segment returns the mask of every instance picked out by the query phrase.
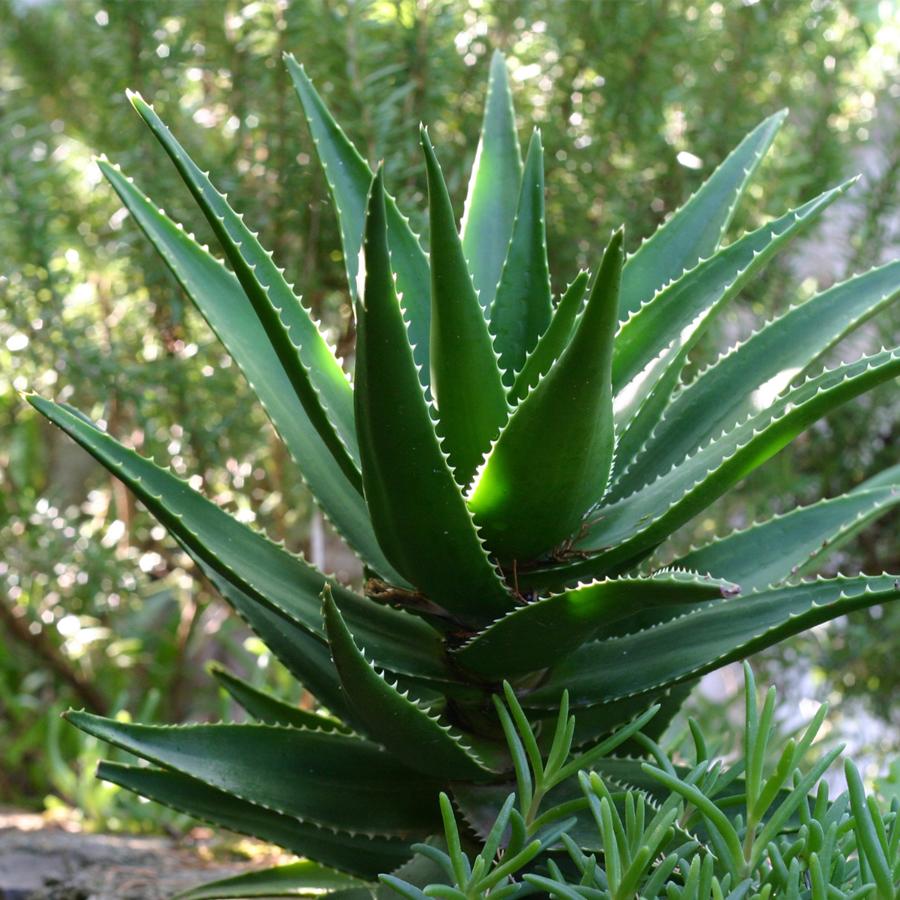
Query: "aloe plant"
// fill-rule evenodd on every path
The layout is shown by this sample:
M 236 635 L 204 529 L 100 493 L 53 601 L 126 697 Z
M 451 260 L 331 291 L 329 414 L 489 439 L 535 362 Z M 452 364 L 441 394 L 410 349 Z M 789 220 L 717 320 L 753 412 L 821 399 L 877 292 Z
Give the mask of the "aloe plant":
M 580 272 L 555 302 L 548 273 L 540 134 L 534 133 L 522 162 L 504 61 L 496 55 L 461 230 L 427 132 L 421 135 L 428 184 L 429 252 L 387 192 L 382 170 L 373 173 L 329 113 L 301 66 L 286 58 L 334 199 L 358 333 L 353 379 L 270 254 L 141 96 L 130 99 L 180 174 L 219 244 L 227 267 L 105 158 L 99 168 L 253 386 L 322 511 L 366 567 L 365 585 L 344 586 L 258 531 L 237 521 L 168 470 L 137 454 L 69 407 L 32 396 L 30 402 L 133 490 L 230 604 L 319 702 L 318 713 L 302 712 L 221 672 L 222 684 L 257 722 L 164 728 L 70 713 L 73 724 L 150 762 L 149 766 L 102 764 L 99 776 L 203 819 L 259 836 L 365 883 L 407 861 L 411 846 L 441 829 L 436 797 L 444 789 L 474 822 L 521 763 L 510 756 L 491 696 L 505 679 L 540 735 L 550 733 L 565 693 L 578 717 L 570 741 L 584 753 L 655 703 L 654 729 L 664 726 L 699 676 L 821 622 L 898 596 L 898 579 L 890 574 L 800 581 L 833 545 L 899 502 L 900 466 L 855 490 L 710 542 L 673 561 L 666 556 L 669 537 L 821 417 L 900 372 L 900 352 L 889 349 L 831 369 L 816 368 L 826 350 L 897 296 L 900 263 L 874 269 L 792 308 L 686 384 L 682 380 L 689 353 L 717 315 L 759 269 L 849 188 L 848 181 L 723 247 L 732 212 L 784 118 L 781 112 L 760 123 L 689 200 L 629 256 L 621 229 L 612 234 L 592 273 Z M 596 770 L 613 779 L 641 778 L 637 764 L 596 760 Z

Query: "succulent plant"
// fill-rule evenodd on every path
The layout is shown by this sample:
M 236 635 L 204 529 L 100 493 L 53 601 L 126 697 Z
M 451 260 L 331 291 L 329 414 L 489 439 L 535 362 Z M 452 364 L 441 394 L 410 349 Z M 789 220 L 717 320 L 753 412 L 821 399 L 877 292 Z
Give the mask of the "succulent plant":
M 421 133 L 428 185 L 429 252 L 387 193 L 381 168 L 374 174 L 332 118 L 301 66 L 286 58 L 336 205 L 358 335 L 352 378 L 271 255 L 141 97 L 130 99 L 174 164 L 221 247 L 228 267 L 153 203 L 117 167 L 101 159 L 103 174 L 240 367 L 288 448 L 324 515 L 365 564 L 365 585 L 349 588 L 230 515 L 164 468 L 126 448 L 76 411 L 32 395 L 30 401 L 128 486 L 321 706 L 317 713 L 297 709 L 223 672 L 219 679 L 257 723 L 151 727 L 71 712 L 75 725 L 141 757 L 149 766 L 102 764 L 99 776 L 197 817 L 266 839 L 339 871 L 367 880 L 404 864 L 411 844 L 440 831 L 438 791 L 446 790 L 475 828 L 515 769 L 491 697 L 507 679 L 545 747 L 565 691 L 577 718 L 573 746 L 587 752 L 624 723 L 653 707 L 650 737 L 673 715 L 698 677 L 811 626 L 900 595 L 898 579 L 889 575 L 800 580 L 833 546 L 900 501 L 900 466 L 849 492 L 714 540 L 672 560 L 667 539 L 816 420 L 900 372 L 900 352 L 888 350 L 830 369 L 815 369 L 826 350 L 897 296 L 900 262 L 869 271 L 789 309 L 686 383 L 682 380 L 690 352 L 721 310 L 762 266 L 849 188 L 843 184 L 722 247 L 721 243 L 737 203 L 785 116 L 777 113 L 753 130 L 693 196 L 629 256 L 616 230 L 592 273 L 579 272 L 554 303 L 548 269 L 541 140 L 536 130 L 522 162 L 504 61 L 496 55 L 461 230 L 429 135 Z M 595 767 L 608 780 L 641 778 L 639 763 L 600 760 Z

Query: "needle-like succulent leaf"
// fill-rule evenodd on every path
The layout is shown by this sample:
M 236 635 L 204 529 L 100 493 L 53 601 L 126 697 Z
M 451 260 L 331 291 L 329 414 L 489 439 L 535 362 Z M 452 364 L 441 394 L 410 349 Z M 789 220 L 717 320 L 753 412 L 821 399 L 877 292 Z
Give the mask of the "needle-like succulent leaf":
M 449 196 L 440 167 L 425 128 L 421 132 L 428 183 L 431 245 L 432 312 L 431 341 L 432 395 L 439 414 L 439 427 L 458 485 L 465 487 L 508 415 L 506 396 L 486 320 L 467 268 Z
M 503 560 L 528 559 L 548 551 L 575 531 L 584 513 L 603 496 L 611 465 L 614 445 L 610 373 L 616 307 L 622 260 L 622 231 L 615 232 L 604 255 L 585 310 L 566 350 L 540 383 L 516 406 L 476 478 L 468 501 L 489 547 Z

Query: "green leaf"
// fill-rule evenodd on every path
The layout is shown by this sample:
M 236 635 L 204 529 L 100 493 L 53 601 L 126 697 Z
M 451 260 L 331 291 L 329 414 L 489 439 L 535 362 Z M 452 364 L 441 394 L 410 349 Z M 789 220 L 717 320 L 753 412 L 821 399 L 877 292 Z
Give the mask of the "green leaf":
M 482 307 L 487 311 L 491 307 L 507 253 L 516 211 L 522 175 L 521 153 L 516 132 L 514 111 L 504 57 L 496 50 L 491 61 L 486 103 L 480 139 L 472 169 L 461 229 L 463 248 Z
M 130 100 L 170 158 L 216 236 L 267 336 L 269 343 L 313 425 L 335 460 L 350 480 L 360 483 L 358 454 L 350 383 L 333 351 L 267 251 L 263 249 L 256 236 L 230 207 L 225 197 L 191 159 L 152 108 L 137 94 L 129 93 Z
M 681 277 L 684 271 L 692 268 L 702 259 L 711 255 L 717 248 L 730 222 L 738 202 L 786 116 L 784 110 L 767 118 L 743 140 L 693 196 L 629 257 L 624 267 L 618 319 L 623 320 L 638 309 L 664 285 Z
M 507 385 L 514 382 L 514 373 L 521 371 L 526 358 L 548 326 L 552 312 L 544 204 L 543 150 L 539 130 L 535 129 L 528 148 L 516 216 L 512 228 L 512 236 L 497 291 L 490 309 L 490 321 L 501 368 Z
M 351 296 L 356 298 L 360 256 L 363 240 L 366 205 L 373 174 L 368 165 L 333 118 L 302 67 L 291 54 L 286 54 L 285 61 L 303 108 L 318 155 L 326 176 L 340 223 L 345 263 Z M 429 377 L 430 287 L 430 277 L 428 261 L 417 236 L 412 231 L 407 220 L 399 211 L 393 199 L 386 196 L 388 242 L 399 293 L 416 359 L 424 381 Z
M 510 401 L 514 403 L 520 402 L 528 392 L 550 368 L 562 353 L 568 343 L 577 318 L 583 309 L 589 278 L 588 271 L 581 271 L 567 288 L 553 312 L 551 322 L 526 360 L 510 392 Z
M 588 528 L 584 539 L 576 544 L 576 549 L 598 553 L 591 561 L 569 565 L 567 574 L 605 572 L 612 565 L 625 562 L 652 548 L 741 479 L 779 451 L 803 430 L 841 404 L 900 374 L 900 351 L 884 351 L 819 375 L 778 398 L 772 405 L 705 447 L 671 471 L 635 493 L 601 509 L 594 524 Z
M 864 785 L 855 764 L 849 759 L 844 762 L 844 771 L 847 782 L 854 822 L 854 831 L 857 837 L 859 853 L 864 854 L 878 890 L 878 900 L 886 900 L 895 895 L 894 875 L 891 870 L 891 864 L 888 860 L 888 850 L 879 834 L 871 812 L 866 802 Z
M 324 891 L 337 891 L 348 888 L 366 888 L 365 883 L 351 876 L 307 860 L 247 873 L 207 883 L 203 886 L 179 893 L 173 900 L 232 900 L 232 898 L 273 897 L 321 897 Z M 371 896 L 366 890 L 361 896 Z M 330 893 L 325 896 L 336 896 Z
M 501 678 L 552 666 L 610 624 L 643 608 L 654 608 L 671 604 L 697 603 L 734 594 L 739 590 L 736 585 L 686 572 L 666 572 L 651 576 L 614 579 L 586 585 L 530 603 L 514 610 L 475 636 L 452 655 L 461 665 L 484 677 Z
M 155 207 L 119 169 L 101 160 L 99 166 L 120 198 L 241 369 L 302 472 L 304 478 L 328 519 L 368 565 L 388 579 L 400 579 L 387 562 L 375 538 L 358 482 L 333 463 L 330 449 L 312 423 L 266 333 L 237 278 L 188 234 Z
M 233 699 L 256 720 L 264 724 L 311 728 L 326 731 L 338 731 L 349 732 L 348 728 L 338 720 L 303 709 L 285 702 L 267 693 L 256 688 L 249 683 L 227 671 L 217 664 L 213 664 L 208 670 Z
M 657 474 L 665 472 L 707 441 L 733 426 L 742 418 L 767 406 L 818 358 L 848 333 L 894 300 L 900 292 L 900 261 L 870 271 L 840 284 L 791 309 L 765 326 L 746 341 L 726 353 L 713 365 L 705 370 L 669 403 L 637 458 L 623 475 L 615 490 L 620 496 L 648 482 Z
M 468 502 L 489 548 L 503 560 L 528 559 L 548 551 L 575 531 L 586 511 L 604 495 L 612 460 L 614 442 L 610 372 L 617 296 L 622 264 L 622 230 L 612 235 L 585 310 L 568 347 L 550 371 L 516 407 L 476 477 Z
M 347 697 L 369 736 L 386 747 L 392 755 L 413 769 L 432 776 L 438 775 L 447 779 L 479 780 L 489 776 L 495 768 L 480 757 L 478 749 L 470 745 L 469 738 L 455 731 L 392 686 L 376 670 L 358 647 L 337 606 L 330 590 L 326 588 L 323 599 L 325 619 L 331 652 Z
M 410 839 L 430 833 L 436 822 L 434 798 L 440 785 L 406 768 L 375 745 L 355 737 L 337 733 L 252 724 L 225 724 L 174 726 L 154 726 L 126 723 L 72 710 L 65 717 L 83 731 L 160 766 L 178 771 L 210 786 L 276 812 L 336 828 L 362 833 L 394 835 Z
M 432 393 L 439 415 L 439 426 L 457 482 L 461 487 L 467 484 L 508 415 L 506 396 L 486 320 L 471 280 L 457 232 L 450 199 L 439 164 L 424 127 L 421 132 L 428 182 L 431 242 L 432 312 L 431 343 Z
M 280 846 L 287 850 L 361 877 L 370 878 L 385 870 L 399 865 L 410 856 L 408 840 L 383 836 L 372 836 L 339 831 L 279 813 L 249 801 L 240 799 L 181 773 L 143 766 L 135 766 L 103 761 L 98 766 L 98 777 L 203 821 Z
M 900 504 L 900 467 L 895 467 L 895 482 L 893 487 L 866 489 L 864 484 L 849 493 L 800 508 L 714 540 L 698 548 L 676 561 L 676 565 L 691 568 L 721 576 L 726 572 L 748 591 L 764 588 L 808 571 L 821 564 L 823 557 L 840 546 L 872 522 Z
M 364 301 L 359 304 L 355 400 L 363 467 L 365 494 L 376 533 L 386 556 L 398 570 L 432 600 L 455 615 L 477 621 L 497 616 L 511 607 L 512 600 L 483 549 L 465 502 L 452 474 L 435 431 L 431 409 L 418 378 L 395 290 L 386 238 L 383 177 L 380 171 L 373 183 L 365 240 L 366 281 Z
M 573 706 L 603 704 L 694 678 L 758 651 L 813 626 L 848 613 L 900 597 L 900 579 L 895 575 L 849 578 L 840 577 L 710 602 L 701 608 L 672 621 L 625 636 L 585 644 L 557 667 L 543 684 L 528 696 L 528 705 L 554 706 L 562 690 L 568 690 Z

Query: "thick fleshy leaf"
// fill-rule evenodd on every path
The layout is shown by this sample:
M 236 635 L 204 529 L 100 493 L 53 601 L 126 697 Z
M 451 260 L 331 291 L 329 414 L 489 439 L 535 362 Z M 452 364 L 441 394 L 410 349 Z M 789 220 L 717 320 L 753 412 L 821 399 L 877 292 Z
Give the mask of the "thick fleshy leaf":
M 622 231 L 617 231 L 608 246 L 581 320 L 564 353 L 532 391 L 517 405 L 475 479 L 468 502 L 489 548 L 503 560 L 530 559 L 551 549 L 576 531 L 583 516 L 604 495 L 612 460 L 614 440 L 610 375 L 616 306 L 622 259 Z
M 766 407 L 818 358 L 848 333 L 891 302 L 900 294 L 900 261 L 878 268 L 839 284 L 801 304 L 771 322 L 747 340 L 725 354 L 673 398 L 637 458 L 616 484 L 615 493 L 620 496 L 632 491 L 668 470 L 707 441 L 733 426 L 741 419 Z
M 360 833 L 397 835 L 407 838 L 429 832 L 438 818 L 434 801 L 440 784 L 408 769 L 373 744 L 352 736 L 329 732 L 251 724 L 225 724 L 174 726 L 153 726 L 125 723 L 82 712 L 67 712 L 66 717 L 80 729 L 155 764 L 193 777 L 212 787 L 280 813 L 336 828 Z
M 333 463 L 331 452 L 310 420 L 280 359 L 271 349 L 271 342 L 237 278 L 188 234 L 163 213 L 117 168 L 101 160 L 99 166 L 137 223 L 153 244 L 173 274 L 222 342 L 247 379 L 285 443 L 322 510 L 338 531 L 369 566 L 387 579 L 399 578 L 387 562 L 375 538 L 358 481 Z
M 345 900 L 350 900 L 345 889 L 366 888 L 365 883 L 351 876 L 306 860 L 248 873 L 215 881 L 178 894 L 173 900 L 233 900 L 233 898 L 311 897 L 336 897 L 335 891 L 340 891 Z M 372 897 L 365 889 L 361 896 Z
M 619 319 L 624 320 L 670 281 L 680 278 L 685 270 L 691 269 L 702 259 L 709 256 L 716 250 L 730 222 L 738 202 L 784 119 L 787 111 L 781 111 L 766 119 L 745 138 L 692 197 L 628 258 L 623 273 Z
M 490 323 L 506 384 L 512 386 L 515 373 L 521 370 L 528 354 L 532 351 L 551 320 L 552 308 L 544 206 L 543 150 L 539 131 L 535 129 L 528 147 L 517 210 L 508 251 L 497 290 L 490 309 Z
M 521 153 L 516 131 L 514 110 L 504 57 L 495 50 L 491 63 L 483 125 L 470 179 L 461 229 L 463 248 L 482 307 L 487 311 L 491 307 L 506 257 L 516 211 L 522 175 Z
M 196 165 L 155 112 L 139 95 L 130 93 L 130 100 L 170 158 L 216 236 L 267 336 L 272 353 L 276 355 L 311 422 L 347 477 L 359 484 L 358 453 L 353 414 L 352 387 L 338 360 L 269 253 L 263 249 L 256 236 L 230 207 L 225 196 L 215 188 L 205 173 Z
M 511 612 L 478 634 L 452 655 L 460 664 L 483 677 L 498 679 L 552 666 L 585 642 L 594 638 L 607 626 L 642 609 L 697 603 L 738 593 L 738 585 L 689 572 L 664 572 L 650 576 L 614 579 L 589 584 L 542 599 L 536 600 Z
M 701 608 L 669 622 L 625 636 L 583 645 L 554 670 L 549 678 L 528 696 L 528 705 L 554 706 L 562 690 L 568 690 L 574 706 L 589 706 L 614 701 L 693 678 L 754 653 L 813 626 L 851 612 L 900 597 L 900 577 L 885 575 L 879 576 L 822 580 L 708 603 Z
M 347 697 L 369 737 L 386 747 L 393 756 L 412 768 L 425 774 L 450 779 L 478 780 L 490 778 L 501 755 L 501 747 L 474 747 L 468 737 L 451 728 L 389 683 L 373 666 L 357 645 L 340 612 L 330 591 L 326 589 L 324 596 L 324 615 L 331 652 Z M 494 759 L 494 766 L 482 757 L 482 750 Z
M 373 184 L 365 238 L 366 280 L 364 302 L 359 303 L 355 400 L 366 498 L 377 536 L 387 557 L 401 573 L 432 600 L 454 614 L 475 622 L 497 617 L 512 606 L 511 598 L 483 549 L 471 517 L 436 434 L 431 409 L 418 378 L 394 286 L 386 237 L 383 179 L 380 171 Z
M 321 715 L 287 703 L 261 690 L 217 665 L 212 665 L 209 671 L 233 699 L 256 720 L 264 724 L 311 728 L 326 731 L 350 731 L 343 723 L 326 715 Z
M 431 368 L 432 395 L 439 414 L 439 428 L 458 484 L 465 487 L 508 415 L 506 396 L 486 320 L 467 268 L 449 196 L 439 164 L 424 127 L 421 133 L 428 181 L 431 244 L 430 257 L 432 284 Z
M 410 854 L 407 840 L 388 836 L 372 836 L 336 830 L 279 813 L 247 800 L 240 799 L 181 773 L 151 767 L 127 765 L 102 760 L 98 768 L 98 777 L 206 822 L 277 845 L 295 853 L 361 877 L 370 878 L 387 869 L 400 865 Z
M 568 343 L 578 316 L 582 312 L 590 274 L 586 271 L 581 271 L 567 288 L 553 312 L 551 322 L 526 360 L 510 392 L 510 400 L 514 403 L 521 401 L 528 392 L 550 368 L 562 353 Z
M 844 495 L 800 508 L 717 539 L 692 551 L 676 562 L 680 566 L 697 566 L 720 576 L 726 571 L 749 590 L 761 589 L 809 571 L 822 564 L 824 558 L 868 525 L 900 504 L 900 467 L 895 467 L 895 484 L 890 487 L 863 489 L 865 485 Z
M 291 54 L 286 54 L 285 61 L 304 110 L 316 149 L 330 188 L 341 228 L 344 256 L 351 296 L 356 297 L 360 256 L 363 240 L 366 204 L 373 174 L 366 162 L 333 118 L 302 67 Z M 423 380 L 429 378 L 430 280 L 428 261 L 417 236 L 412 231 L 407 220 L 399 211 L 393 199 L 386 195 L 386 220 L 392 265 L 416 360 Z

